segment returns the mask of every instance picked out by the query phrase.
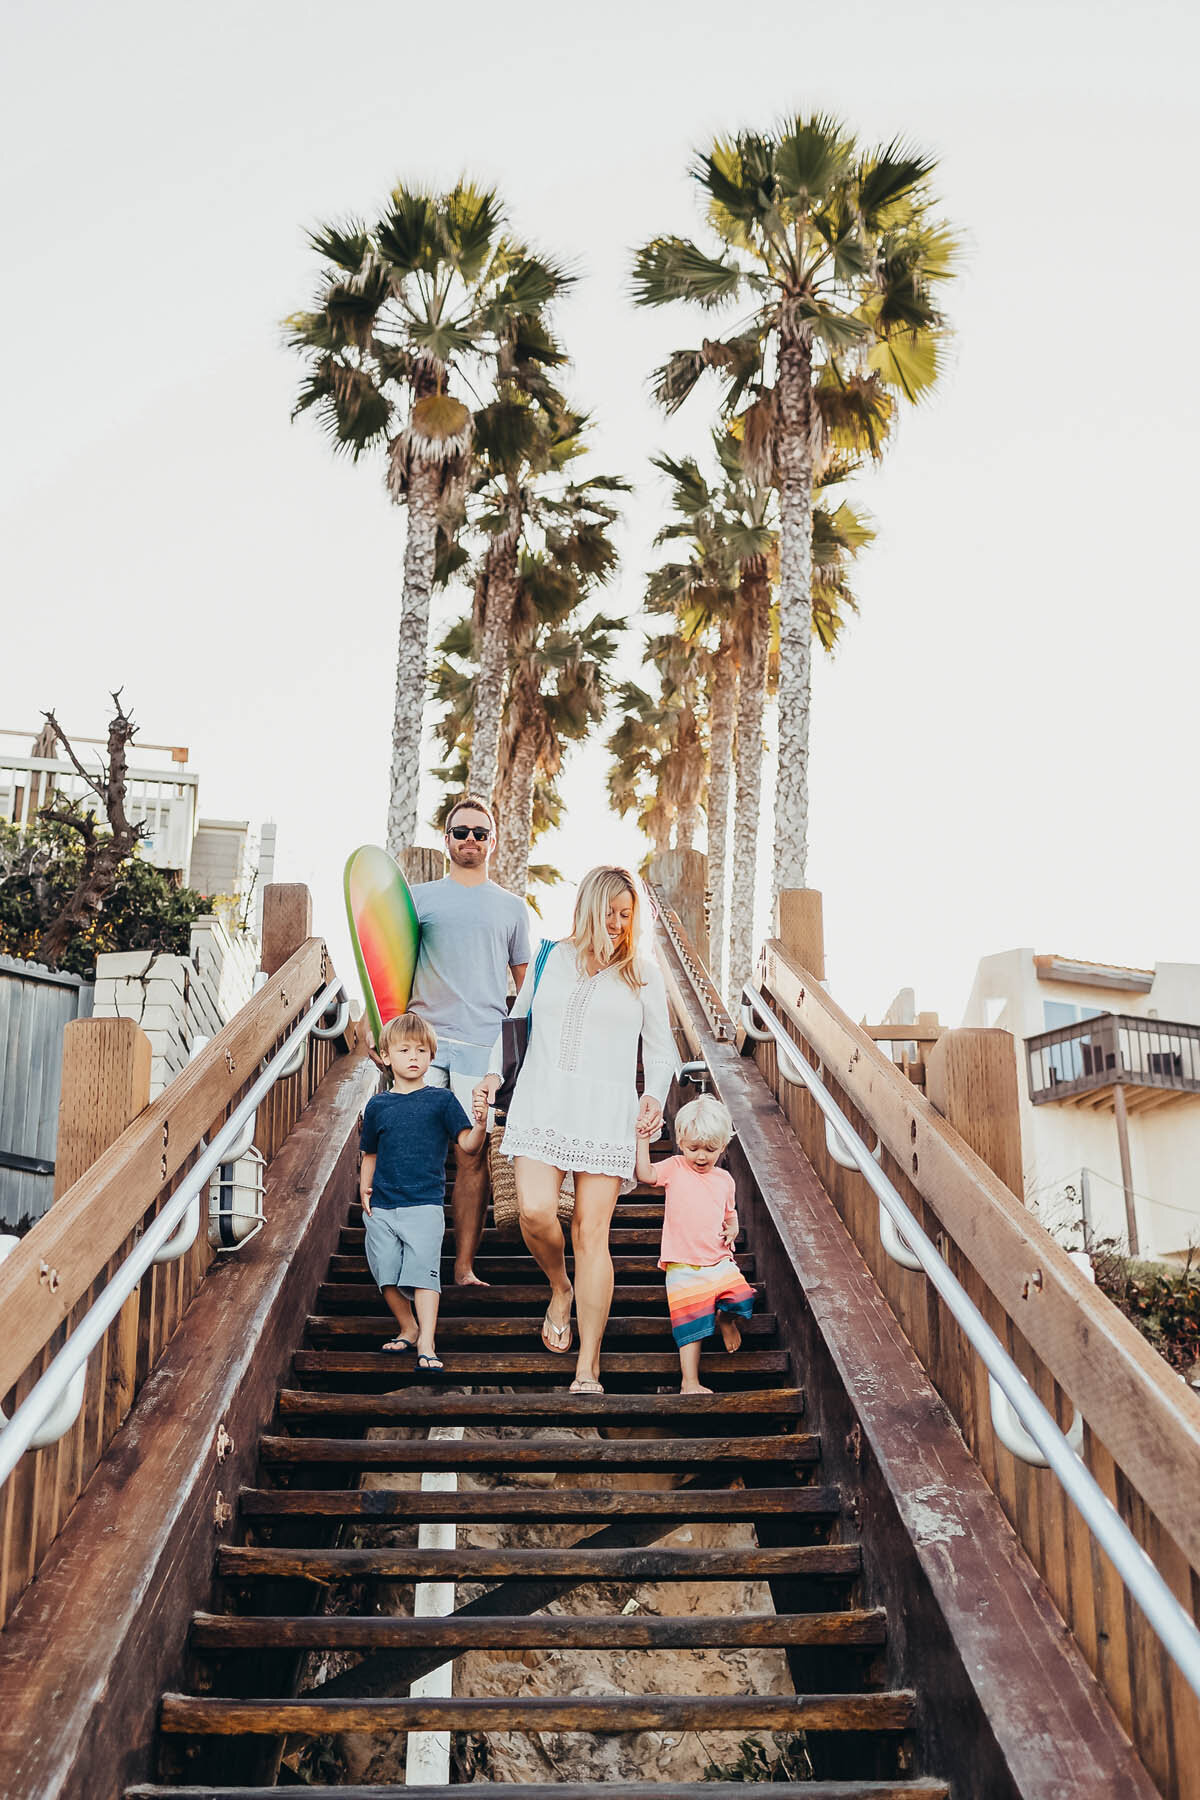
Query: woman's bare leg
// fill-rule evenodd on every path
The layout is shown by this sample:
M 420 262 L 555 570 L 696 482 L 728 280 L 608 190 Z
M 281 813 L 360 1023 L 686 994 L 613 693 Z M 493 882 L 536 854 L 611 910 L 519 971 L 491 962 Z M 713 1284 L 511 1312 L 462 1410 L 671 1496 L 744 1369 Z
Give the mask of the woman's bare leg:
M 580 1339 L 576 1375 L 578 1381 L 597 1381 L 601 1341 L 611 1308 L 614 1280 L 609 1244 L 609 1230 L 620 1187 L 618 1178 L 576 1171 L 572 1232 L 575 1255 L 575 1297 Z
M 532 1158 L 518 1156 L 514 1160 L 520 1226 L 525 1243 L 550 1283 L 551 1293 L 548 1315 L 554 1327 L 568 1327 L 571 1313 L 572 1289 L 565 1264 L 565 1242 L 557 1211 L 563 1171 Z

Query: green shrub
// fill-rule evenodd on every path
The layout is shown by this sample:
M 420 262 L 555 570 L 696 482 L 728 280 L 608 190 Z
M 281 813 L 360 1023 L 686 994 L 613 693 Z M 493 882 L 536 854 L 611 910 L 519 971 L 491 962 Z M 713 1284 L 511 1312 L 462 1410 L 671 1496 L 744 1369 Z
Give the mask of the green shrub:
M 97 955 L 112 951 L 140 950 L 187 955 L 192 921 L 209 910 L 209 901 L 193 890 L 175 885 L 161 870 L 135 856 L 124 862 L 95 922 L 72 938 L 58 965 L 67 972 L 88 977 L 94 973 Z M 0 822 L 0 954 L 36 962 L 42 933 L 62 911 L 80 879 L 84 850 L 75 833 L 58 824 L 38 823 L 23 834 L 11 823 Z

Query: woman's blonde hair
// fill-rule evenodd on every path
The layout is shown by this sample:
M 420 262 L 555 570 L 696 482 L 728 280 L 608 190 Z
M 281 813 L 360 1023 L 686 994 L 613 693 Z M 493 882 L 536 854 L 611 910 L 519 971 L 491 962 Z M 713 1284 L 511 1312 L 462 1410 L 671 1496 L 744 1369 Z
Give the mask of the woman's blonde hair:
M 579 884 L 570 939 L 581 961 L 589 956 L 598 966 L 615 969 L 636 993 L 645 985 L 637 964 L 640 898 L 636 882 L 628 870 L 617 866 L 601 866 L 588 871 Z M 606 922 L 609 906 L 624 894 L 629 894 L 633 904 L 628 927 L 615 947 L 608 933 Z

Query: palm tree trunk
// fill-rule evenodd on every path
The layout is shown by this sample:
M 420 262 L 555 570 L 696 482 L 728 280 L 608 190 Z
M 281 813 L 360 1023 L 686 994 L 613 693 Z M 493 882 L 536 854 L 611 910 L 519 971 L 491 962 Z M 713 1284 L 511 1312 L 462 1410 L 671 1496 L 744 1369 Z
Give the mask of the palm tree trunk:
M 710 711 L 710 768 L 707 817 L 709 909 L 709 971 L 719 992 L 723 992 L 726 922 L 725 899 L 728 874 L 729 814 L 737 673 L 730 626 L 725 626 L 717 652 Z
M 505 776 L 503 809 L 498 820 L 499 848 L 494 877 L 500 885 L 524 898 L 527 892 L 529 859 L 532 834 L 534 791 L 537 763 L 536 744 L 532 733 L 520 732 L 513 745 Z
M 783 887 L 804 887 L 806 880 L 808 809 L 808 760 L 811 689 L 812 481 L 811 419 L 812 415 L 811 354 L 809 343 L 786 328 L 781 336 L 776 394 L 780 514 L 780 606 L 779 739 L 772 892 L 772 905 Z
M 741 583 L 743 628 L 736 719 L 736 796 L 734 809 L 729 974 L 728 997 L 737 1017 L 736 1003 L 743 984 L 753 973 L 755 896 L 763 762 L 763 728 L 770 633 L 770 590 L 765 567 L 744 570 Z
M 473 731 L 467 787 L 472 793 L 494 801 L 498 778 L 499 742 L 508 669 L 509 638 L 518 585 L 517 550 L 521 522 L 519 513 L 489 546 L 485 570 L 482 615 L 477 622 L 478 669 L 476 679 Z
M 403 597 L 398 644 L 387 833 L 387 848 L 394 857 L 413 844 L 417 830 L 424 704 L 427 692 L 430 597 L 434 578 L 440 474 L 433 464 L 415 462 L 409 474 L 406 500 L 407 518 Z

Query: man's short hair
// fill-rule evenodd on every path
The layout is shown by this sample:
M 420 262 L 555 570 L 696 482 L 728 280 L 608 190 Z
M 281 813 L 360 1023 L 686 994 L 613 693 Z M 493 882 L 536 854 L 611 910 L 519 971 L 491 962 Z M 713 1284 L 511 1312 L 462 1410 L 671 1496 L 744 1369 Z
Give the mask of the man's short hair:
M 378 1049 L 380 1055 L 385 1061 L 392 1043 L 416 1042 L 429 1050 L 431 1057 L 437 1052 L 437 1036 L 431 1025 L 423 1017 L 411 1012 L 391 1018 L 382 1028 Z
M 496 822 L 494 814 L 488 802 L 481 798 L 470 794 L 465 794 L 454 802 L 446 816 L 443 832 L 448 833 L 455 816 L 460 810 L 475 810 L 483 813 L 489 821 L 494 836 L 496 832 Z

